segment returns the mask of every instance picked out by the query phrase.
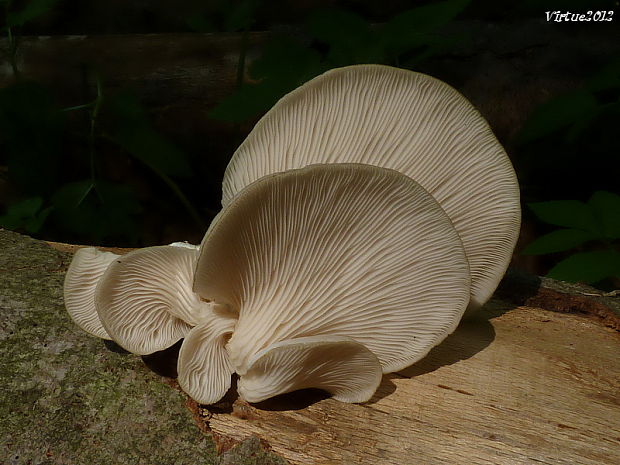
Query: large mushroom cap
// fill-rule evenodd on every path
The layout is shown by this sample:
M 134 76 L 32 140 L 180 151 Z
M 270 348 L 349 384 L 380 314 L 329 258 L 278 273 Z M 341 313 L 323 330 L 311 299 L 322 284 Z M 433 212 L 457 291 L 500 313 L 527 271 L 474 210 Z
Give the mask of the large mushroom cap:
M 108 267 L 119 255 L 109 252 L 103 252 L 91 247 L 77 250 L 68 269 L 64 283 L 64 302 L 69 315 L 77 325 L 85 331 L 100 338 L 111 339 L 102 325 L 95 307 L 95 289 L 100 279 Z
M 168 348 L 185 335 L 195 325 L 204 320 L 204 313 L 209 313 L 212 309 L 201 301 L 192 291 L 193 270 L 199 253 L 197 249 L 171 246 L 158 246 L 139 249 L 117 258 L 111 263 L 101 279 L 96 289 L 95 298 L 96 309 L 103 325 L 110 337 L 127 350 L 134 353 L 143 355 Z
M 310 81 L 281 99 L 259 122 L 231 159 L 223 180 L 223 205 L 227 205 L 236 194 L 249 184 L 265 175 L 318 163 L 364 163 L 398 170 L 416 180 L 439 202 L 450 218 L 461 237 L 471 268 L 471 306 L 475 308 L 488 300 L 505 272 L 518 237 L 520 221 L 519 189 L 514 170 L 506 154 L 481 115 L 461 94 L 443 82 L 423 74 L 379 65 L 358 65 L 332 70 Z
M 228 306 L 238 312 L 239 319 L 227 347 L 232 365 L 242 378 L 250 367 L 250 361 L 255 354 L 278 342 L 299 338 L 319 336 L 348 337 L 364 345 L 378 357 L 384 372 L 396 371 L 414 363 L 456 328 L 469 299 L 469 269 L 460 239 L 446 214 L 432 197 L 415 181 L 395 171 L 366 165 L 335 164 L 312 166 L 262 178 L 239 193 L 215 219 L 204 238 L 194 280 L 194 291 L 206 299 Z

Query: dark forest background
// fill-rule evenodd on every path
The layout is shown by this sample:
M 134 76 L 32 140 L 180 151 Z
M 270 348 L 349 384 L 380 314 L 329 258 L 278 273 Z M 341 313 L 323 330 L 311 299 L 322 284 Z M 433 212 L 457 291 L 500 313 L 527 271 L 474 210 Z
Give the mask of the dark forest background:
M 431 74 L 460 90 L 486 117 L 514 163 L 521 185 L 524 221 L 514 265 L 535 273 L 591 283 L 608 290 L 620 287 L 620 39 L 620 9 L 617 1 L 498 2 L 487 0 L 404 1 L 252 0 L 236 1 L 0 0 L 0 226 L 47 240 L 84 244 L 137 247 L 187 240 L 197 244 L 220 205 L 222 175 L 229 158 L 260 116 L 287 92 L 329 68 L 358 63 L 382 63 Z M 547 22 L 545 11 L 584 13 L 591 21 Z

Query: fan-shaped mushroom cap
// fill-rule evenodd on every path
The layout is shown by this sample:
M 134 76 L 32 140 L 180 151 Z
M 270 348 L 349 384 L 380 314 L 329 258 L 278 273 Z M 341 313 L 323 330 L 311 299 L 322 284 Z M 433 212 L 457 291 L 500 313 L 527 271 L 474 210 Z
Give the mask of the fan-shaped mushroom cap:
M 510 161 L 482 116 L 461 94 L 443 82 L 423 74 L 379 65 L 358 65 L 332 70 L 310 81 L 281 99 L 259 122 L 231 159 L 223 181 L 223 205 L 227 205 L 239 191 L 262 176 L 317 163 L 364 163 L 398 170 L 416 180 L 438 201 L 450 218 L 461 237 L 470 264 L 472 278 L 471 307 L 482 305 L 492 294 L 506 270 L 519 233 L 520 212 L 518 183 Z
M 311 336 L 345 336 L 363 344 L 377 356 L 385 372 L 397 371 L 417 361 L 456 327 L 469 299 L 469 270 L 460 239 L 446 214 L 432 197 L 415 181 L 395 171 L 366 165 L 334 164 L 312 166 L 262 178 L 240 192 L 214 220 L 203 240 L 194 280 L 194 291 L 206 299 L 228 306 L 238 312 L 239 319 L 227 347 L 231 361 L 240 377 L 245 375 L 255 354 L 280 341 Z
M 192 326 L 204 321 L 205 316 L 214 310 L 210 303 L 201 301 L 191 290 L 194 267 L 199 253 L 197 249 L 171 246 L 157 246 L 135 250 L 114 260 L 103 275 L 96 290 L 95 299 L 96 308 L 104 328 L 116 342 L 130 352 L 143 355 L 168 348 L 188 333 Z
M 181 388 L 197 402 L 205 404 L 215 403 L 225 395 L 231 384 L 231 375 L 235 372 L 229 360 L 225 346 L 236 322 L 236 318 L 227 318 L 219 316 L 213 316 L 192 329 L 185 337 L 179 353 L 178 364 L 178 381 Z
M 240 396 L 248 402 L 259 402 L 276 395 L 310 387 L 322 389 L 328 392 L 337 400 L 351 403 L 364 402 L 370 399 L 381 382 L 382 374 L 381 366 L 376 356 L 363 345 L 349 338 L 336 336 L 315 336 L 282 341 L 274 344 L 256 354 L 250 359 L 248 370 L 239 380 L 238 389 Z
M 68 269 L 64 283 L 64 296 L 65 306 L 70 316 L 77 325 L 85 331 L 100 338 L 110 339 L 100 320 L 95 308 L 95 290 L 98 282 L 111 262 L 120 256 L 110 252 L 103 252 L 91 247 L 77 250 Z

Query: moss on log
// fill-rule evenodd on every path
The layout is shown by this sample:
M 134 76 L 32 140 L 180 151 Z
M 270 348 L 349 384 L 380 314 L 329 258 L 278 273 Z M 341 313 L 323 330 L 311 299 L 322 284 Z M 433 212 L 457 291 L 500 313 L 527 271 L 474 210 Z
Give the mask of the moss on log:
M 140 464 L 230 464 L 285 463 L 280 459 L 272 457 L 252 440 L 238 446 L 218 459 L 213 439 L 200 430 L 186 405 L 186 396 L 151 370 L 140 358 L 119 350 L 110 350 L 102 340 L 89 336 L 73 324 L 63 307 L 62 284 L 71 255 L 54 249 L 46 244 L 12 232 L 0 230 L 0 384 L 3 388 L 0 409 L 0 464 L 95 464 L 99 465 Z M 230 462 L 231 453 L 236 461 Z

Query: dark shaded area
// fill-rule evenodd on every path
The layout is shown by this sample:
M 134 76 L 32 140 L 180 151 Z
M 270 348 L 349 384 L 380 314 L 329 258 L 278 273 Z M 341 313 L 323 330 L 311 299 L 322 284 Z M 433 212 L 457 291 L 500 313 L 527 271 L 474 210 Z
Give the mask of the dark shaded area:
M 164 350 L 150 354 L 141 356 L 142 360 L 148 368 L 158 375 L 170 378 L 178 378 L 177 366 L 178 356 L 183 340 L 180 340 L 172 346 Z
M 256 0 L 234 2 L 189 0 L 176 5 L 163 0 L 149 1 L 8 0 L 0 24 L 5 39 L 0 44 L 5 66 L 0 73 L 0 226 L 46 239 L 63 242 L 135 247 L 184 240 L 197 243 L 220 206 L 220 183 L 229 158 L 256 121 L 282 95 L 329 68 L 367 62 L 382 63 L 432 74 L 457 88 L 479 108 L 507 150 L 518 172 L 524 203 L 524 223 L 519 249 L 559 227 L 534 216 L 527 203 L 559 199 L 588 200 L 595 191 L 618 192 L 620 142 L 614 132 L 620 124 L 620 76 L 617 6 L 615 1 L 509 1 L 471 0 L 370 2 L 324 0 L 263 2 Z M 605 266 L 608 272 L 590 278 L 605 290 L 619 287 L 617 255 L 603 263 L 595 253 L 619 250 L 617 232 L 601 231 L 595 238 L 540 250 L 534 255 L 516 257 L 515 265 L 537 274 L 546 274 L 556 264 L 579 253 L 587 253 L 595 269 Z M 547 22 L 546 11 L 593 12 L 589 21 Z M 557 278 L 584 280 L 576 271 L 584 267 L 584 257 L 577 257 L 577 264 Z M 87 34 L 88 38 L 65 38 L 65 34 Z
M 239 397 L 237 390 L 238 375 L 235 372 L 232 376 L 231 387 L 224 396 L 224 397 L 217 402 L 213 404 L 203 406 L 209 411 L 213 413 L 229 413 L 229 414 L 234 412 L 234 406 L 235 402 Z
M 319 401 L 331 397 L 328 393 L 319 389 L 303 389 L 273 397 L 261 402 L 252 404 L 255 407 L 262 410 L 277 411 L 302 410 Z
M 532 297 L 538 293 L 542 283 L 542 279 L 538 276 L 530 274 L 515 268 L 509 268 L 506 274 L 500 283 L 494 295 L 495 297 L 505 301 L 510 302 L 517 306 L 523 305 Z
M 131 354 L 131 352 L 129 352 L 112 340 L 104 339 L 103 342 L 106 348 L 112 352 L 119 354 L 126 355 Z
M 92 0 L 87 3 L 79 0 L 57 0 L 49 2 L 54 6 L 24 28 L 27 34 L 95 34 L 162 33 L 195 31 L 208 32 L 221 32 L 237 30 L 251 17 L 253 31 L 301 24 L 318 9 L 337 8 L 345 9 L 376 23 L 388 21 L 393 16 L 407 9 L 434 3 L 428 0 L 394 0 L 382 3 L 366 0 L 271 0 L 267 1 L 253 0 L 244 0 L 231 3 L 223 0 L 186 0 L 172 4 L 166 0 L 151 0 L 147 2 L 135 0 Z M 471 3 L 462 16 L 466 19 L 480 19 L 490 21 L 520 19 L 539 16 L 544 11 L 563 10 L 581 11 L 590 10 L 612 10 L 616 5 L 613 0 L 557 0 L 553 1 L 521 0 L 509 0 L 501 3 L 491 0 L 479 0 Z M 26 0 L 14 2 L 20 6 L 28 5 Z

